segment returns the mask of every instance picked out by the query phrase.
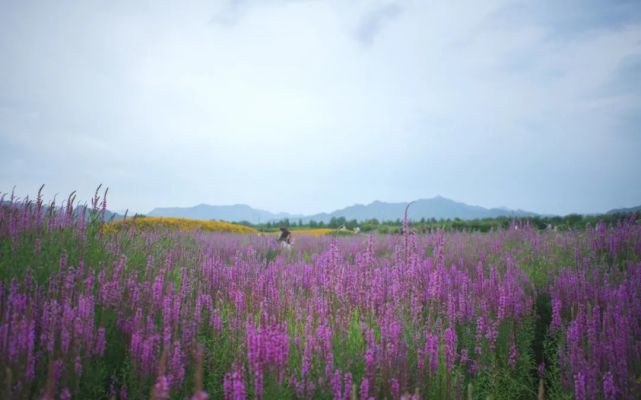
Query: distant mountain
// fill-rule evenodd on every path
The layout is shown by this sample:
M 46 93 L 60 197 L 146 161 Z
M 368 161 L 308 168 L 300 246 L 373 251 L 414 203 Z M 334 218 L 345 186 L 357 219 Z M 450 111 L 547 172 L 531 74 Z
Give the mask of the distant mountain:
M 247 221 L 253 223 L 263 223 L 287 218 L 294 219 L 298 219 L 304 217 L 301 215 L 294 215 L 286 213 L 272 213 L 268 211 L 253 208 L 247 205 L 242 204 L 217 206 L 202 204 L 192 207 L 179 207 L 155 208 L 146 215 L 150 216 L 175 217 L 206 220 L 221 220 L 233 222 Z
M 531 212 L 501 208 L 493 208 L 489 209 L 482 207 L 469 205 L 451 200 L 443 197 L 439 196 L 429 199 L 421 199 L 414 202 L 408 210 L 408 220 L 418 220 L 422 218 L 449 219 L 459 218 L 465 220 L 509 216 L 520 217 L 538 215 Z M 376 201 L 367 205 L 355 205 L 329 213 L 323 213 L 310 216 L 303 219 L 304 221 L 313 220 L 326 222 L 335 217 L 343 217 L 349 220 L 354 219 L 361 221 L 374 218 L 380 221 L 402 219 L 407 202 L 391 203 Z
M 607 214 L 621 214 L 626 213 L 641 212 L 641 206 L 637 206 L 635 207 L 625 208 L 613 209 L 608 211 Z
M 333 218 L 343 217 L 348 220 L 354 219 L 360 221 L 374 218 L 383 221 L 402 219 L 407 203 L 402 202 L 394 203 L 376 201 L 367 205 L 358 204 L 328 213 L 321 213 L 313 215 L 300 215 L 284 213 L 272 213 L 268 211 L 253 208 L 247 205 L 242 204 L 223 206 L 216 206 L 201 204 L 193 207 L 179 208 L 156 208 L 147 215 L 152 216 L 179 217 L 195 219 L 212 219 L 229 221 L 233 222 L 246 221 L 253 223 L 264 223 L 288 218 L 294 221 L 301 219 L 304 223 L 311 220 L 328 222 Z M 459 218 L 464 220 L 508 216 L 520 217 L 538 215 L 531 212 L 501 208 L 485 208 L 478 206 L 473 206 L 451 200 L 443 197 L 438 196 L 431 199 L 423 199 L 415 201 L 409 209 L 408 216 L 410 220 L 418 220 L 422 218 L 449 219 Z

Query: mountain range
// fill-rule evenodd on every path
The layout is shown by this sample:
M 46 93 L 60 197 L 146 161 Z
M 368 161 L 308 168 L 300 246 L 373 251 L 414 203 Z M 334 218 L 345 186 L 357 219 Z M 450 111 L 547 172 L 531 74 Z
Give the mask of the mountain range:
M 637 212 L 641 212 L 641 206 L 637 206 L 635 207 L 625 208 L 613 209 L 608 211 L 607 214 L 621 214 Z
M 177 217 L 206 220 L 223 220 L 233 222 L 247 221 L 255 224 L 281 220 L 287 218 L 293 221 L 301 220 L 306 223 L 311 220 L 328 222 L 333 218 L 343 217 L 348 220 L 362 221 L 375 218 L 380 221 L 402 219 L 407 202 L 387 202 L 375 201 L 366 205 L 358 204 L 330 212 L 311 215 L 276 213 L 254 208 L 244 204 L 218 206 L 202 204 L 192 207 L 178 207 L 156 208 L 146 215 L 151 216 Z M 449 219 L 459 218 L 465 220 L 508 216 L 521 217 L 538 215 L 532 212 L 502 208 L 486 208 L 478 206 L 474 206 L 438 196 L 430 199 L 421 199 L 414 202 L 409 208 L 408 215 L 409 220 L 418 220 L 422 218 Z
M 302 221 L 306 223 L 312 220 L 327 223 L 333 218 L 362 221 L 375 218 L 380 221 L 386 221 L 402 219 L 407 202 L 387 202 L 375 201 L 367 205 L 357 204 L 327 213 L 320 213 L 311 215 L 293 214 L 284 212 L 276 213 L 251 207 L 243 204 L 217 206 L 213 205 L 201 204 L 191 207 L 174 207 L 156 208 L 149 212 L 146 216 L 171 217 L 177 217 L 204 220 L 220 220 L 232 222 L 246 221 L 255 224 L 271 222 L 287 219 L 294 222 Z M 470 205 L 445 198 L 440 195 L 430 199 L 421 199 L 414 202 L 410 207 L 408 213 L 409 219 L 416 221 L 422 218 L 449 219 L 457 218 L 467 220 L 498 217 L 502 216 L 515 217 L 540 216 L 552 216 L 537 214 L 533 212 L 503 208 L 487 208 Z M 604 214 L 620 214 L 641 212 L 641 206 L 613 209 L 609 210 Z M 106 209 L 105 220 L 122 220 L 124 212 L 114 212 Z M 77 205 L 75 212 L 83 209 L 88 217 L 89 211 L 84 205 Z M 0 204 L 4 206 L 9 205 L 9 201 L 3 200 Z M 47 210 L 48 206 L 44 204 L 43 209 Z

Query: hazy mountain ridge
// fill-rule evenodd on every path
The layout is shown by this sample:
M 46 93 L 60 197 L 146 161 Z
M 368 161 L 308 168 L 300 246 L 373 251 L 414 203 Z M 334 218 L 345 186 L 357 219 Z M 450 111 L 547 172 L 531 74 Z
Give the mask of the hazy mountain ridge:
M 382 221 L 394 220 L 402 218 L 407 202 L 387 202 L 375 201 L 366 205 L 358 204 L 328 213 L 320 213 L 312 215 L 304 215 L 284 213 L 272 213 L 268 211 L 253 208 L 245 204 L 217 206 L 202 204 L 192 207 L 174 207 L 156 208 L 146 215 L 152 216 L 179 217 L 197 219 L 212 219 L 229 221 L 233 222 L 246 221 L 253 223 L 264 223 L 288 218 L 293 221 L 301 220 L 306 223 L 311 220 L 328 222 L 333 218 L 343 217 L 348 220 L 356 220 L 361 221 L 371 219 Z M 409 208 L 408 217 L 412 220 L 418 220 L 422 218 L 449 219 L 459 218 L 465 220 L 497 217 L 502 216 L 513 216 L 517 217 L 538 215 L 536 213 L 520 210 L 513 210 L 502 208 L 487 208 L 460 203 L 443 197 L 438 196 L 430 199 L 421 199 L 414 202 Z
M 255 209 L 246 204 L 224 205 L 219 206 L 200 204 L 193 207 L 173 207 L 155 208 L 147 214 L 148 216 L 167 217 L 174 217 L 209 220 L 213 219 L 234 222 L 247 221 L 253 223 L 265 223 L 270 221 L 288 218 L 302 218 L 302 215 L 296 215 L 285 213 L 273 213 L 265 210 Z
M 627 213 L 640 212 L 641 210 L 641 205 L 638 205 L 640 206 L 625 208 L 612 209 L 606 212 L 606 214 L 620 214 Z
M 422 218 L 449 219 L 459 218 L 465 220 L 497 217 L 502 216 L 535 216 L 535 213 L 519 210 L 513 210 L 501 208 L 486 208 L 479 206 L 474 206 L 438 196 L 430 199 L 422 199 L 415 201 L 409 208 L 407 217 L 411 220 L 418 220 Z M 321 213 L 304 218 L 303 220 L 329 221 L 333 217 L 343 217 L 349 220 L 355 219 L 360 221 L 375 218 L 381 221 L 395 220 L 403 217 L 407 202 L 387 202 L 375 201 L 367 205 L 359 204 L 335 211 L 331 213 Z

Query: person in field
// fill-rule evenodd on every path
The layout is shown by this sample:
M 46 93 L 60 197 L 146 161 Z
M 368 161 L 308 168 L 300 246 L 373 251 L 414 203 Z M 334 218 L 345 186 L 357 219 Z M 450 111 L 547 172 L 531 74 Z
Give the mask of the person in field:
M 281 231 L 280 235 L 277 241 L 280 243 L 283 248 L 290 248 L 292 243 L 292 236 L 290 231 L 285 227 L 280 227 L 280 231 Z

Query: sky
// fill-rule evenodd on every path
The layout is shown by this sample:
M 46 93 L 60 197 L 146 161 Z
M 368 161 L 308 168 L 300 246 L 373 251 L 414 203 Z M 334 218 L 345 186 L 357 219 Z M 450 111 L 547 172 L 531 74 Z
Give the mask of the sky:
M 132 1 L 0 1 L 0 192 L 33 197 L 42 183 L 46 199 L 65 197 L 75 189 L 80 200 L 89 200 L 99 183 L 109 187 L 108 208 L 146 213 L 155 207 L 242 203 L 267 210 L 310 214 L 373 201 L 406 201 L 440 195 L 473 205 L 516 208 L 554 214 L 603 212 L 613 208 L 641 205 L 641 2 L 608 0 L 471 1 L 287 0 L 217 0 L 196 2 Z

